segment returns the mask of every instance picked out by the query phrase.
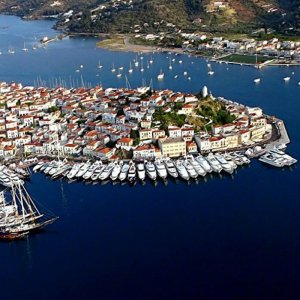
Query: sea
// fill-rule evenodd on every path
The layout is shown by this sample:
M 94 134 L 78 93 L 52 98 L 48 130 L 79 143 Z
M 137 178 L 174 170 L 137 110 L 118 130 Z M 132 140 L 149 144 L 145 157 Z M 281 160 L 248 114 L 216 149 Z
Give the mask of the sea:
M 224 174 L 211 176 L 191 182 L 174 181 L 140 184 L 134 186 L 108 183 L 103 185 L 88 185 L 81 182 L 69 184 L 64 180 L 52 181 L 41 174 L 33 174 L 26 186 L 33 198 L 41 205 L 46 207 L 61 218 L 46 229 L 21 241 L 0 243 L 0 300 L 21 299 L 115 299 L 119 300 L 148 299 L 300 299 L 300 165 L 291 168 L 275 169 L 253 160 L 249 167 L 240 167 L 232 177 Z M 97 37 L 76 37 L 63 39 L 33 50 L 33 46 L 46 36 L 50 38 L 60 34 L 52 28 L 53 21 L 24 21 L 14 16 L 0 15 L 0 81 L 20 82 L 24 85 L 40 85 L 93 86 L 99 84 L 106 88 L 130 86 L 134 88 L 150 84 L 155 89 L 167 89 L 197 94 L 205 84 L 214 96 L 220 96 L 251 106 L 260 106 L 268 114 L 284 120 L 291 142 L 286 152 L 300 160 L 300 69 L 296 67 L 267 67 L 260 70 L 251 67 L 210 62 L 214 75 L 209 77 L 206 59 L 187 55 L 164 53 L 151 53 L 143 54 L 107 51 L 96 47 Z M 133 74 L 128 73 L 129 64 L 137 59 L 144 68 L 144 73 L 134 67 Z M 111 70 L 113 65 L 118 68 L 123 66 L 122 75 L 119 79 Z M 157 76 L 161 71 L 165 74 L 164 80 L 158 81 Z M 254 78 L 261 78 L 260 85 L 253 82 Z M 292 77 L 288 83 L 282 79 L 287 76 Z M 13 49 L 15 54 L 8 54 L 8 49 Z M 104 68 L 97 69 L 99 62 Z M 24 46 L 30 51 L 21 51 Z M 170 60 L 173 68 L 169 71 Z

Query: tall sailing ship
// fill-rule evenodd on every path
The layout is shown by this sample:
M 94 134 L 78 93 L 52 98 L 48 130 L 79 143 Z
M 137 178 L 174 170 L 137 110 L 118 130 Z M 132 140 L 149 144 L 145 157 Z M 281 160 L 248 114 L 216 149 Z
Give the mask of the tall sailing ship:
M 10 189 L 6 189 L 0 192 L 0 239 L 15 239 L 23 237 L 35 230 L 41 229 L 46 226 L 52 223 L 59 218 L 50 213 L 40 211 L 34 202 L 25 188 L 23 184 L 19 183 L 13 185 Z

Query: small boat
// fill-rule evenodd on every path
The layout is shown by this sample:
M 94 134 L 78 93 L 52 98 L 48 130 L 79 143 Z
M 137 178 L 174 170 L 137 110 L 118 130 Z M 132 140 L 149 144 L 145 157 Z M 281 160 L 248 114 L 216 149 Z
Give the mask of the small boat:
M 104 68 L 103 67 L 100 62 L 100 59 L 97 66 L 98 69 Z
M 169 68 L 168 66 L 169 70 L 172 70 L 173 69 L 171 59 L 170 57 L 169 64 Z
M 28 52 L 29 49 L 27 48 L 25 43 L 24 41 L 24 45 L 22 49 L 24 52 Z
M 41 161 L 37 163 L 33 168 L 33 172 L 35 172 L 35 173 L 39 171 L 42 166 L 43 166 L 45 162 L 43 161 Z
M 177 79 L 178 77 L 178 75 L 176 75 L 175 74 L 174 79 Z
M 182 60 L 179 60 L 179 64 L 182 64 Z
M 213 74 L 214 76 L 214 71 L 208 71 L 208 75 L 212 76 Z
M 282 79 L 286 82 L 290 81 L 291 78 L 289 77 L 285 77 Z
M 112 72 L 114 73 L 116 71 L 116 67 L 115 69 L 114 65 L 113 63 L 111 71 Z
M 260 78 L 256 78 L 255 80 L 254 78 L 254 83 L 258 83 L 256 84 L 260 83 L 261 79 Z
M 163 80 L 164 78 L 164 73 L 161 71 L 163 70 L 161 70 L 157 77 L 158 80 Z
M 131 62 L 130 61 L 130 66 L 128 72 L 131 73 L 133 72 L 133 70 Z
M 185 76 L 187 76 L 188 73 L 186 71 L 182 74 Z

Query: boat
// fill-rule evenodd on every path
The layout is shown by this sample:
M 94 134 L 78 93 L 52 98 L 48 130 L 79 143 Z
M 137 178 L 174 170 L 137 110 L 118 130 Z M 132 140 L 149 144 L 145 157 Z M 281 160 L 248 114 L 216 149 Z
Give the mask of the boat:
M 121 171 L 119 175 L 119 179 L 120 181 L 124 181 L 127 177 L 127 176 L 129 169 L 129 165 L 128 163 L 124 163 L 121 169 Z
M 182 64 L 182 60 L 179 60 L 179 64 Z
M 170 57 L 169 64 L 169 68 L 168 66 L 169 70 L 172 70 L 173 67 L 172 66 L 171 58 Z
M 128 175 L 127 177 L 129 182 L 132 183 L 136 180 L 136 167 L 134 163 L 132 162 L 128 165 L 130 165 L 129 168 Z
M 79 169 L 77 173 L 76 172 L 76 177 L 79 178 L 81 178 L 88 170 L 91 164 L 89 161 L 85 163 L 82 163 L 82 164 Z
M 145 167 L 143 163 L 138 163 L 137 166 L 137 172 L 138 178 L 142 181 L 144 181 L 146 176 Z
M 190 179 L 190 177 L 184 165 L 182 160 L 177 160 L 175 163 L 176 168 L 178 172 L 178 173 L 183 179 L 188 180 Z
M 171 177 L 176 178 L 178 177 L 178 173 L 175 166 L 174 162 L 170 159 L 166 159 L 164 162 L 168 173 Z
M 167 171 L 165 165 L 159 160 L 155 160 L 154 163 L 155 166 L 157 171 L 158 176 L 163 179 L 163 180 L 167 178 Z
M 255 80 L 254 78 L 254 83 L 258 83 L 256 84 L 260 83 L 261 79 L 260 78 L 256 78 Z
M 90 165 L 86 172 L 84 173 L 82 177 L 83 177 L 84 180 L 88 180 L 92 178 L 91 177 L 99 166 L 103 164 L 99 161 L 96 161 L 94 164 Z
M 110 163 L 107 165 L 106 166 L 102 172 L 99 176 L 98 178 L 103 181 L 103 180 L 107 180 L 105 179 L 109 178 L 110 174 L 111 174 L 114 167 L 114 163 Z
M 130 61 L 130 66 L 128 72 L 131 73 L 133 72 L 133 70 L 131 62 Z
M 40 229 L 53 222 L 59 218 L 48 212 L 41 212 L 37 207 L 28 193 L 23 184 L 16 184 L 18 185 L 13 185 L 11 189 L 6 189 L 0 193 L 0 238 L 9 240 L 16 239 L 26 236 L 29 232 L 35 230 Z
M 289 77 L 285 77 L 282 79 L 286 82 L 290 81 L 291 78 Z
M 110 176 L 111 180 L 113 180 L 113 181 L 117 179 L 118 178 L 122 168 L 122 162 L 118 163 L 119 162 L 116 162 L 112 172 Z
M 65 176 L 67 172 L 68 171 L 73 167 L 69 164 L 65 164 L 65 165 L 57 170 L 51 177 L 53 179 L 59 178 L 61 176 Z
M 174 79 L 177 79 L 178 77 L 178 75 L 176 75 L 175 74 Z
M 233 173 L 234 169 L 232 165 L 220 154 L 216 153 L 218 154 L 215 154 L 215 157 L 221 165 L 223 170 L 228 173 L 231 174 Z
M 275 167 L 284 167 L 286 162 L 284 158 L 276 158 L 274 154 L 267 152 L 259 158 L 259 162 L 260 161 L 264 163 Z
M 163 74 L 162 69 L 158 75 L 157 76 L 158 81 L 159 80 L 163 80 L 164 78 L 164 72 Z
M 25 43 L 24 41 L 24 45 L 22 49 L 24 52 L 28 52 L 29 49 L 27 48 Z
M 15 52 L 13 48 L 11 46 L 8 51 L 8 54 L 14 54 Z
M 209 153 L 209 154 L 206 158 L 209 163 L 211 166 L 214 172 L 220 173 L 222 171 L 222 167 L 221 165 L 216 159 L 213 154 L 214 153 Z
M 32 172 L 36 172 L 35 173 L 39 171 L 42 166 L 43 166 L 45 162 L 43 161 L 38 162 L 35 166 L 34 166 L 32 170 L 34 171 Z
M 188 73 L 186 71 L 182 74 L 185 76 L 187 76 Z
M 117 76 L 119 78 L 123 77 L 122 76 L 121 72 L 120 71 L 119 69 Z
M 70 171 L 67 176 L 68 179 L 71 179 L 75 178 L 76 175 L 82 165 L 81 163 L 75 163 Z
M 112 67 L 111 72 L 115 72 L 116 70 L 114 66 L 114 64 L 112 64 Z
M 100 163 L 98 167 L 96 168 L 91 176 L 91 180 L 94 181 L 96 181 L 99 177 L 103 170 L 104 170 L 105 166 Z
M 208 75 L 214 75 L 214 71 L 208 71 Z
M 198 161 L 197 161 L 192 157 L 188 159 L 189 163 L 190 163 L 197 173 L 197 174 L 201 176 L 205 176 L 207 172 L 205 171 L 199 163 Z
M 145 164 L 146 172 L 147 176 L 151 179 L 154 180 L 156 180 L 157 176 L 157 172 L 155 167 L 153 163 L 149 161 L 148 160 Z
M 100 59 L 97 66 L 98 69 L 104 68 L 103 67 L 100 62 Z
M 191 178 L 197 178 L 198 176 L 198 174 L 192 165 L 189 160 L 185 160 L 183 163 L 188 173 Z
M 290 166 L 297 163 L 297 159 L 296 159 L 282 151 L 275 147 L 268 152 L 271 153 L 276 157 L 279 158 L 281 158 L 285 159 L 285 165 Z
M 204 170 L 205 172 L 210 173 L 214 170 L 212 169 L 211 165 L 208 162 L 203 156 L 200 155 L 195 158 L 195 159 L 200 165 Z
M 143 72 L 144 72 L 144 69 L 142 61 L 141 63 L 141 67 L 140 71 Z

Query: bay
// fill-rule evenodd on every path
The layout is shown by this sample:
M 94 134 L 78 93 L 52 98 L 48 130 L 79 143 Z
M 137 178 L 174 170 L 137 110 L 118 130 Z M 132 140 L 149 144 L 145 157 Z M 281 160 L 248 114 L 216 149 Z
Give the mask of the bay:
M 39 174 L 33 174 L 27 186 L 34 199 L 60 216 L 59 220 L 42 233 L 33 235 L 23 241 L 0 244 L 0 255 L 3 264 L 0 273 L 1 290 L 0 299 L 87 299 L 299 299 L 300 236 L 299 167 L 279 170 L 262 165 L 254 160 L 248 168 L 240 168 L 234 176 L 213 176 L 192 184 L 170 181 L 165 186 L 161 181 L 155 186 L 149 182 L 144 186 L 114 185 L 85 185 L 81 183 L 68 184 L 64 181 L 52 181 Z M 13 81 L 31 85 L 39 78 L 50 84 L 55 80 L 95 85 L 101 82 L 104 87 L 125 87 L 125 73 L 132 87 L 137 87 L 152 80 L 154 89 L 169 89 L 186 92 L 198 92 L 204 84 L 216 95 L 235 100 L 248 105 L 262 107 L 267 114 L 274 115 L 284 120 L 292 142 L 288 147 L 288 153 L 299 159 L 300 147 L 299 115 L 300 111 L 300 69 L 295 67 L 268 67 L 262 70 L 234 65 L 212 63 L 213 76 L 207 75 L 207 64 L 206 59 L 165 53 L 143 54 L 144 72 L 135 68 L 132 75 L 128 74 L 129 63 L 138 56 L 134 53 L 112 52 L 96 47 L 97 38 L 77 37 L 51 43 L 45 48 L 31 50 L 36 41 L 45 36 L 51 37 L 60 34 L 51 28 L 53 21 L 36 21 L 26 22 L 12 16 L 0 16 L 0 81 Z M 112 64 L 117 68 L 123 66 L 123 76 L 119 79 L 111 72 Z M 159 83 L 156 78 L 161 69 L 165 74 L 165 79 Z M 175 60 L 172 71 L 168 69 L 170 58 Z M 252 80 L 258 77 L 262 79 L 260 85 L 255 85 Z M 154 62 L 147 70 L 147 62 L 152 56 Z M 29 49 L 28 53 L 22 52 L 24 41 Z M 6 53 L 11 46 L 15 51 L 14 56 Z M 99 59 L 104 67 L 100 70 L 96 69 Z M 288 84 L 282 80 L 287 76 L 292 77 Z M 182 76 L 186 70 L 189 76 Z

